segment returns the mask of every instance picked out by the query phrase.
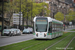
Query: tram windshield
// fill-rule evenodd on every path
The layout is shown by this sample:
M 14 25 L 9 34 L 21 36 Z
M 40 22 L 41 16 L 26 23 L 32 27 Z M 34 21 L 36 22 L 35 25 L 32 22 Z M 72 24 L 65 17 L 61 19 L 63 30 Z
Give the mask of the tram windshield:
M 36 31 L 39 32 L 46 32 L 47 30 L 47 18 L 37 18 L 36 21 Z

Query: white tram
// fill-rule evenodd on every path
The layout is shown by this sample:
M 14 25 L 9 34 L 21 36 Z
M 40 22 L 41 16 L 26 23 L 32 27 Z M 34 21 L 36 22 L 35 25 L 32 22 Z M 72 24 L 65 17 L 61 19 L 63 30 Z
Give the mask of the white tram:
M 63 31 L 62 33 L 63 29 L 63 22 L 59 21 L 49 17 L 34 17 L 33 22 L 34 20 L 34 33 L 33 34 L 35 39 L 50 39 L 55 38 L 59 36 L 63 35 Z

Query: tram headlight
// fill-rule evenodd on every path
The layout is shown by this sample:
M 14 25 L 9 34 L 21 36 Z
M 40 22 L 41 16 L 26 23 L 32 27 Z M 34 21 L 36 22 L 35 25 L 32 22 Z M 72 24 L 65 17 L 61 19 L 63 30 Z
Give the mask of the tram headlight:
M 44 37 L 46 37 L 47 33 L 44 33 Z
M 38 36 L 38 33 L 36 33 L 36 36 Z
M 44 33 L 44 35 L 47 35 L 47 33 Z
M 38 34 L 37 32 L 36 35 Z

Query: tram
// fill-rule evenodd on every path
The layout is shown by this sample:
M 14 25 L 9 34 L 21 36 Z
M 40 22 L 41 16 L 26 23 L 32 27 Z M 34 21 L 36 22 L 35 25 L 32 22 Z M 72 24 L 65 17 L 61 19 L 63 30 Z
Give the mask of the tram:
M 35 39 L 52 39 L 63 35 L 63 22 L 57 20 L 49 17 L 34 17 L 33 21 L 34 23 L 34 31 L 33 35 Z

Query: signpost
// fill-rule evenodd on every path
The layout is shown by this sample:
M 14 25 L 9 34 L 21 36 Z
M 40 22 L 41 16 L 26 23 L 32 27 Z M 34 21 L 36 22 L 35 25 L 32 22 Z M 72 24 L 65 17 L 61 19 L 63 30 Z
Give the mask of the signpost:
M 4 9 L 3 11 L 4 5 L 4 1 L 2 0 L 2 28 L 1 35 L 2 37 L 2 33 L 4 28 L 4 12 L 3 14 Z

